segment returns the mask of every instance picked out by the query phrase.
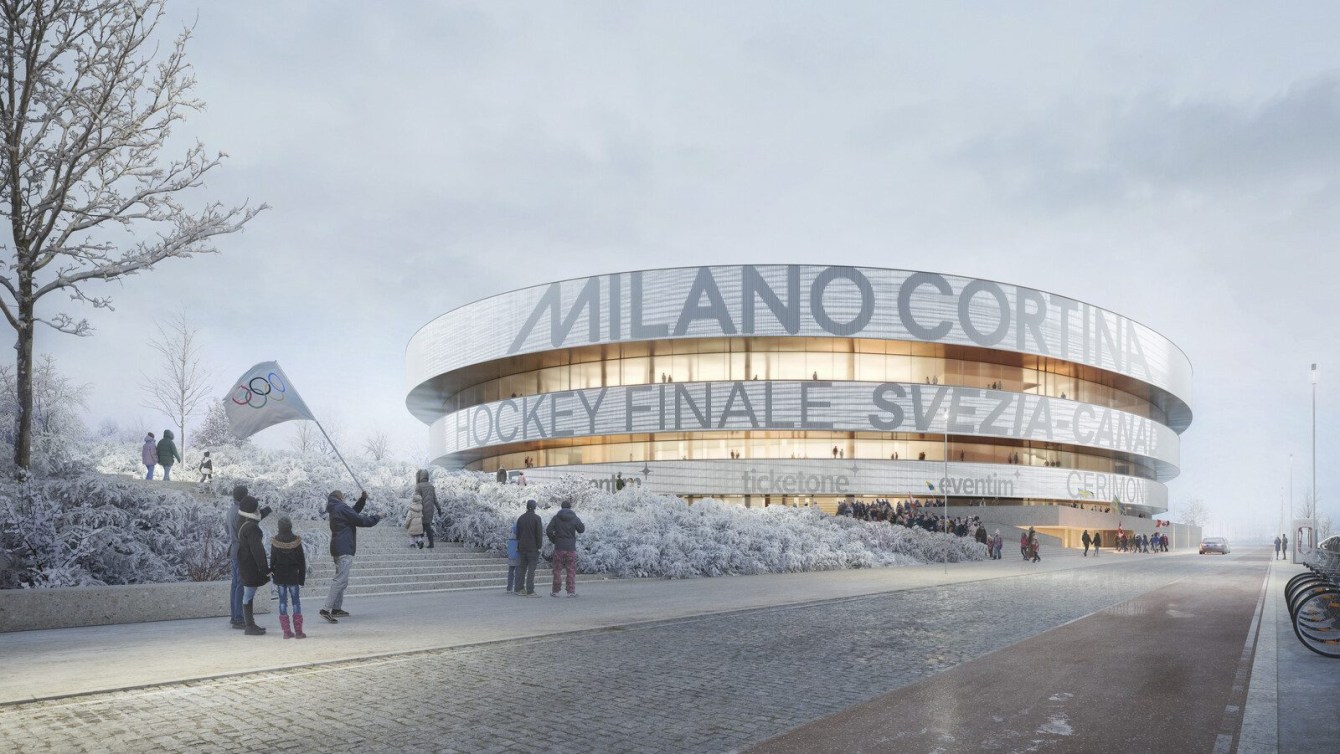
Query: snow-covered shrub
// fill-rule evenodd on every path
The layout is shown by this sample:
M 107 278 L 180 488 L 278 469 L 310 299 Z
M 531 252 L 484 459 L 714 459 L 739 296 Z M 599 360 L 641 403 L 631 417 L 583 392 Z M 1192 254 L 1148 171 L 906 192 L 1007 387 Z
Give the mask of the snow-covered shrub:
M 1 588 L 97 585 L 181 581 L 192 577 L 219 578 L 228 571 L 226 540 L 223 536 L 223 511 L 194 496 L 167 488 L 153 488 L 92 473 L 68 478 L 31 479 L 21 482 L 0 479 L 0 551 L 7 563 L 0 577 Z
M 572 475 L 550 484 L 498 485 L 488 475 L 466 472 L 439 475 L 433 480 L 444 515 L 436 523 L 443 538 L 502 553 L 511 525 L 525 510 L 525 499 L 535 497 L 546 523 L 568 499 L 587 528 L 578 539 L 578 568 L 584 572 L 624 576 L 686 577 L 837 569 L 984 559 L 986 548 L 970 539 L 893 525 L 825 515 L 813 509 L 778 507 L 749 509 L 708 499 L 691 506 L 679 498 L 628 488 L 616 494 L 607 493 Z
M 60 476 L 21 483 L 0 481 L 0 560 L 0 587 L 129 583 L 227 577 L 223 519 L 233 485 L 241 483 L 276 515 L 311 521 L 323 518 L 327 493 L 340 488 L 352 504 L 358 490 L 340 461 L 331 456 L 225 445 L 193 448 L 174 472 L 174 480 L 195 482 L 203 450 L 211 450 L 215 479 L 190 493 L 131 480 L 142 476 L 138 443 L 109 440 L 73 447 Z M 434 523 L 441 538 L 503 554 L 511 525 L 525 510 L 525 500 L 535 498 L 546 523 L 569 500 L 587 528 L 579 540 L 579 569 L 586 573 L 673 578 L 855 568 L 984 559 L 986 548 L 970 539 L 788 507 L 746 508 L 705 499 L 691 506 L 678 497 L 657 495 L 633 486 L 613 495 L 575 476 L 525 486 L 497 484 L 490 474 L 434 470 L 432 478 L 441 510 Z M 349 459 L 370 496 L 366 510 L 399 524 L 413 495 L 416 465 Z M 327 534 L 304 537 L 310 558 L 325 552 Z

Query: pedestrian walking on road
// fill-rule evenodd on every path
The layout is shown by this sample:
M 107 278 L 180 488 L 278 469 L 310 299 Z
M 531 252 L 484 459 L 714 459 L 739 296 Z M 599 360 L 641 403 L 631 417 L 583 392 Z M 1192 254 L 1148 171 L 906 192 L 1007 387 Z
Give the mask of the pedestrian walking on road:
M 146 480 L 152 480 L 157 462 L 157 452 L 154 434 L 151 432 L 146 434 L 142 448 L 142 462 L 147 468 Z
M 1003 541 L 1002 534 L 998 528 L 994 533 L 991 544 L 991 551 L 993 559 L 1002 559 Z
M 253 636 L 265 635 L 266 629 L 257 625 L 254 620 L 253 602 L 257 589 L 269 582 L 270 567 L 265 551 L 263 534 L 259 525 L 262 516 L 258 512 L 258 501 L 248 494 L 240 503 L 239 512 L 242 521 L 238 531 L 239 548 L 238 555 L 239 570 L 244 587 L 243 608 L 246 635 Z
M 1275 556 L 1274 554 L 1275 559 L 1279 559 L 1281 551 L 1281 540 L 1279 536 L 1276 536 L 1273 541 Z
M 305 583 L 307 568 L 301 537 L 293 533 L 291 518 L 282 515 L 277 522 L 278 533 L 271 541 L 270 567 L 278 593 L 279 603 L 279 619 L 284 639 L 305 637 L 300 597 L 301 588 Z M 290 624 L 289 607 L 290 601 L 292 605 L 292 619 Z
M 336 571 L 323 608 L 319 612 L 322 618 L 331 623 L 338 623 L 337 618 L 351 615 L 341 608 L 356 550 L 357 527 L 371 527 L 379 523 L 381 517 L 374 514 L 364 515 L 362 511 L 367 501 L 367 491 L 362 492 L 352 509 L 345 501 L 345 493 L 336 489 L 328 497 L 326 508 L 331 533 L 330 544 L 330 554 L 334 560 Z
M 517 524 L 515 521 L 511 527 L 509 536 L 506 542 L 508 563 L 507 581 L 506 590 L 509 594 L 514 591 L 514 584 L 518 587 L 517 591 L 520 591 L 519 586 L 516 582 L 517 570 L 519 563 L 519 558 L 517 534 Z
M 226 525 L 229 541 L 229 557 L 231 569 L 230 606 L 230 626 L 235 629 L 246 629 L 243 608 L 244 587 L 241 580 L 238 559 L 239 544 L 238 531 L 242 521 L 239 511 L 241 502 L 249 494 L 246 485 L 237 484 L 232 493 L 232 503 L 226 516 Z
M 1030 556 L 1030 560 L 1035 563 L 1040 561 L 1040 543 L 1036 536 L 1036 533 L 1033 527 L 1030 527 L 1027 534 L 1028 545 L 1028 549 Z
M 1084 550 L 1084 556 L 1087 557 L 1092 541 L 1091 535 L 1089 533 L 1086 528 L 1083 532 L 1081 539 Z
M 157 444 L 156 453 L 158 464 L 163 466 L 163 481 L 170 481 L 171 469 L 175 462 L 181 461 L 181 457 L 173 440 L 174 436 L 171 430 L 165 429 L 162 437 Z
M 1289 546 L 1289 542 L 1287 534 L 1281 534 L 1281 558 L 1287 561 L 1289 558 L 1289 554 L 1288 550 Z
M 1029 560 L 1029 533 L 1026 532 L 1021 533 L 1020 545 L 1021 555 L 1025 561 Z
M 1099 556 L 1102 540 L 1100 531 L 1096 531 L 1093 536 L 1092 540 L 1095 558 Z
M 431 473 L 426 469 L 419 469 L 416 475 L 416 491 L 421 498 L 422 512 L 422 526 L 427 539 L 427 548 L 431 550 L 434 546 L 434 534 L 433 527 L 435 517 L 439 510 L 435 489 L 429 479 Z
M 553 579 L 551 597 L 560 596 L 561 577 L 566 573 L 566 589 L 568 597 L 576 597 L 575 580 L 577 558 L 576 547 L 577 535 L 585 531 L 584 525 L 571 508 L 571 502 L 566 500 L 562 504 L 562 509 L 550 521 L 546 530 L 546 534 L 555 547 L 553 557 Z
M 539 515 L 535 512 L 537 501 L 529 498 L 526 502 L 527 510 L 518 519 L 516 523 L 518 556 L 519 560 L 515 591 L 517 595 L 530 597 L 535 596 L 534 587 L 534 577 L 543 544 L 544 525 Z

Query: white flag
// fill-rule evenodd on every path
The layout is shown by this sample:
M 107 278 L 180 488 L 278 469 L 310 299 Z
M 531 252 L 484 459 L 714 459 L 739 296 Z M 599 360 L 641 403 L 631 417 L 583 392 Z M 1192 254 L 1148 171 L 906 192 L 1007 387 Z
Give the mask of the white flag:
M 276 362 L 270 361 L 256 365 L 241 376 L 225 401 L 225 412 L 234 434 L 243 439 L 276 424 L 296 419 L 314 420 L 314 417 Z

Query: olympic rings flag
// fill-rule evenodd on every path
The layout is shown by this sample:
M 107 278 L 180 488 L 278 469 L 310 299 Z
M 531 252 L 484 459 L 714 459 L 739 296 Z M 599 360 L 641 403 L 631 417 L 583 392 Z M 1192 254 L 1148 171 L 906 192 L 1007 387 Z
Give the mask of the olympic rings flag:
M 298 419 L 316 420 L 276 361 L 257 364 L 241 376 L 224 401 L 225 411 L 233 432 L 238 438 L 247 438 L 265 428 L 287 421 Z

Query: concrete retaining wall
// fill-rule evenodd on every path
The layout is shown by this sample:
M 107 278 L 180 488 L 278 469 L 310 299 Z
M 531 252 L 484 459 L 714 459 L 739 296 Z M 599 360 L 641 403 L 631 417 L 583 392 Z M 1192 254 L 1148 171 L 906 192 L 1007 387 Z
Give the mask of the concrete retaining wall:
M 229 581 L 103 586 L 15 590 L 0 590 L 0 632 L 211 617 L 228 618 Z M 258 591 L 255 607 L 257 613 L 269 613 L 271 605 L 268 586 Z

